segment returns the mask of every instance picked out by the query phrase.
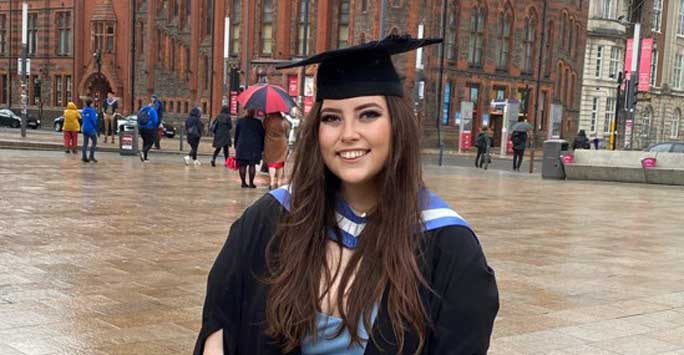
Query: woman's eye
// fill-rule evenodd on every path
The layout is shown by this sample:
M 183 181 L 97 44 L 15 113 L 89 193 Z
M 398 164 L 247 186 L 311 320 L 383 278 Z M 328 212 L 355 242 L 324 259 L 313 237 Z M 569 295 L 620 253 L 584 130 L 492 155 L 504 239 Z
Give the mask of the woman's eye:
M 338 116 L 332 115 L 323 115 L 321 119 L 322 122 L 336 122 L 340 120 Z
M 376 111 L 366 111 L 362 113 L 360 117 L 363 119 L 373 119 L 381 116 L 381 113 Z

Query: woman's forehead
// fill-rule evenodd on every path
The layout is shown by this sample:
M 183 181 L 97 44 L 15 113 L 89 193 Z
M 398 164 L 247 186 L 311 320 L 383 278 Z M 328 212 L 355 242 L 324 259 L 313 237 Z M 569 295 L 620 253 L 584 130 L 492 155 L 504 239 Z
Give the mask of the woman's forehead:
M 355 97 L 343 99 L 327 99 L 323 100 L 322 105 L 322 109 L 330 108 L 339 109 L 353 109 L 357 107 L 369 104 L 375 104 L 383 108 L 387 107 L 386 100 L 384 96 L 358 96 L 360 97 Z

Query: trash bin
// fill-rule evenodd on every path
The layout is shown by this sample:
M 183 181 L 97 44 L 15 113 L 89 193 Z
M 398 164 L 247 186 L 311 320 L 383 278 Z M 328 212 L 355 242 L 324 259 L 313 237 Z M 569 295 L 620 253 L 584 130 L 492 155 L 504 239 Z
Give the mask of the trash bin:
M 561 160 L 561 155 L 569 150 L 569 145 L 567 141 L 558 139 L 548 140 L 544 141 L 543 146 L 542 176 L 545 179 L 565 179 L 565 173 L 563 168 L 563 164 Z
M 138 155 L 138 128 L 136 122 L 128 122 L 120 126 L 119 133 L 119 141 L 120 155 Z

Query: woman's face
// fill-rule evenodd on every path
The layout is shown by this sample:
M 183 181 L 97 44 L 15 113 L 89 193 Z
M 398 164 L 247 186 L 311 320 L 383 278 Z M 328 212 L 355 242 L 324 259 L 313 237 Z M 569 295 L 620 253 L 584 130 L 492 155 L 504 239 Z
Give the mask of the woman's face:
M 324 100 L 321 109 L 319 131 L 319 145 L 325 164 L 343 183 L 352 185 L 369 183 L 379 174 L 388 158 L 391 135 L 391 124 L 389 112 L 385 98 L 381 96 L 366 96 L 337 100 Z

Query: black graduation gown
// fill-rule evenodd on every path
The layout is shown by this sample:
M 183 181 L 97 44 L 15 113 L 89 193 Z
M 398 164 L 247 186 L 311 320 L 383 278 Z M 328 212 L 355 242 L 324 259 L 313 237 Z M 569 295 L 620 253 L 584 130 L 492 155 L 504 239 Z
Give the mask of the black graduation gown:
M 209 274 L 207 292 L 203 313 L 202 326 L 194 351 L 196 355 L 202 354 L 206 338 L 222 328 L 225 355 L 247 354 L 264 355 L 284 354 L 264 333 L 265 323 L 266 286 L 256 280 L 256 275 L 263 275 L 265 270 L 265 252 L 267 243 L 274 233 L 280 215 L 285 209 L 271 194 L 267 194 L 246 210 L 231 227 L 228 238 Z M 494 320 L 499 308 L 498 292 L 493 269 L 488 266 L 480 244 L 471 230 L 462 226 L 448 226 L 425 232 L 426 261 L 423 267 L 426 279 L 440 297 L 422 289 L 422 297 L 434 325 L 429 332 L 422 354 L 487 354 Z M 380 351 L 373 341 L 368 341 L 364 354 L 398 354 L 396 344 L 387 310 L 386 300 L 384 296 L 373 329 L 379 342 Z M 403 354 L 413 354 L 418 342 L 416 333 L 406 332 Z M 301 354 L 298 348 L 289 354 Z

